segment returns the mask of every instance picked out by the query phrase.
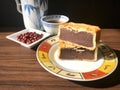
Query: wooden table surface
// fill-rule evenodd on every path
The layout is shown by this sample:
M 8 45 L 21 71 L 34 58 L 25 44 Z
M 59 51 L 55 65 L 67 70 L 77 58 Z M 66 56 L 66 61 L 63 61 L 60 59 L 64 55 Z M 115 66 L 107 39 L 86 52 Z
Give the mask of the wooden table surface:
M 118 62 L 118 66 L 116 70 L 110 75 L 109 76 L 99 80 L 93 81 L 89 81 L 85 82 L 81 81 L 72 81 L 63 79 L 53 75 L 48 72 L 41 67 L 38 62 L 36 58 L 36 48 L 32 49 L 29 49 L 22 46 L 14 42 L 7 39 L 6 38 L 7 35 L 11 34 L 20 30 L 22 29 L 20 28 L 0 28 L 0 90 L 99 90 L 103 89 L 108 90 L 120 90 L 120 62 Z M 102 29 L 101 38 L 101 40 L 110 46 L 115 52 L 120 60 L 120 29 Z

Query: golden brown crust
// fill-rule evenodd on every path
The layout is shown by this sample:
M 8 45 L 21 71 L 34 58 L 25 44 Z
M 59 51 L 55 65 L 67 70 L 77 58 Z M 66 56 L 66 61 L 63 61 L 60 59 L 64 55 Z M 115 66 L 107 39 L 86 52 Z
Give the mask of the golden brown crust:
M 68 28 L 69 30 L 73 30 L 78 31 L 76 32 L 83 31 L 93 32 L 97 33 L 95 32 L 100 31 L 100 28 L 97 26 L 88 24 L 80 23 L 68 22 L 70 23 L 64 23 L 59 26 L 61 28 Z

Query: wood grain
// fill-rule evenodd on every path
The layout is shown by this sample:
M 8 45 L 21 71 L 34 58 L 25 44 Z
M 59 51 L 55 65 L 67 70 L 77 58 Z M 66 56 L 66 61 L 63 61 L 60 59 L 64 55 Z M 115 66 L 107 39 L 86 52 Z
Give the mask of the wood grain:
M 100 89 L 107 90 L 119 90 L 120 88 L 120 62 L 117 68 L 112 74 L 105 78 L 100 80 L 87 82 L 78 82 L 66 80 L 55 76 L 51 74 L 42 68 L 39 64 L 36 58 L 36 48 L 32 49 L 29 49 L 22 46 L 14 42 L 7 39 L 6 40 L 6 36 L 20 30 L 19 28 L 0 28 L 0 70 L 0 90 L 81 90 L 79 89 L 86 90 L 96 90 Z M 120 29 L 103 29 L 101 35 L 101 41 L 107 44 L 115 51 L 119 59 L 120 59 Z

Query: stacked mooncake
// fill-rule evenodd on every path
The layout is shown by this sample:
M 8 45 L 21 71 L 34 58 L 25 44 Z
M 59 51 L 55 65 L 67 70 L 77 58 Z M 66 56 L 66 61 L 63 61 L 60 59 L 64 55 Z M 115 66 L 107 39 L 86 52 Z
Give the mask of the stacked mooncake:
M 71 60 L 76 59 L 83 60 L 96 61 L 97 59 L 98 47 L 100 36 L 100 31 L 101 31 L 99 27 L 97 26 L 81 23 L 78 23 L 68 22 L 70 23 L 65 23 L 60 25 L 59 28 L 58 36 L 59 38 L 59 44 L 58 48 L 59 52 L 59 58 L 64 60 L 65 59 L 69 59 Z

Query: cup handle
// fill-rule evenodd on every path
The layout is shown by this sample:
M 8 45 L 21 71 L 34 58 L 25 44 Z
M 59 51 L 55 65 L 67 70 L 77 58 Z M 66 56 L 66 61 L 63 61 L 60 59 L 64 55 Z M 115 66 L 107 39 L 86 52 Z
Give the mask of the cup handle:
M 22 14 L 21 4 L 20 0 L 15 0 L 17 9 L 18 12 Z

